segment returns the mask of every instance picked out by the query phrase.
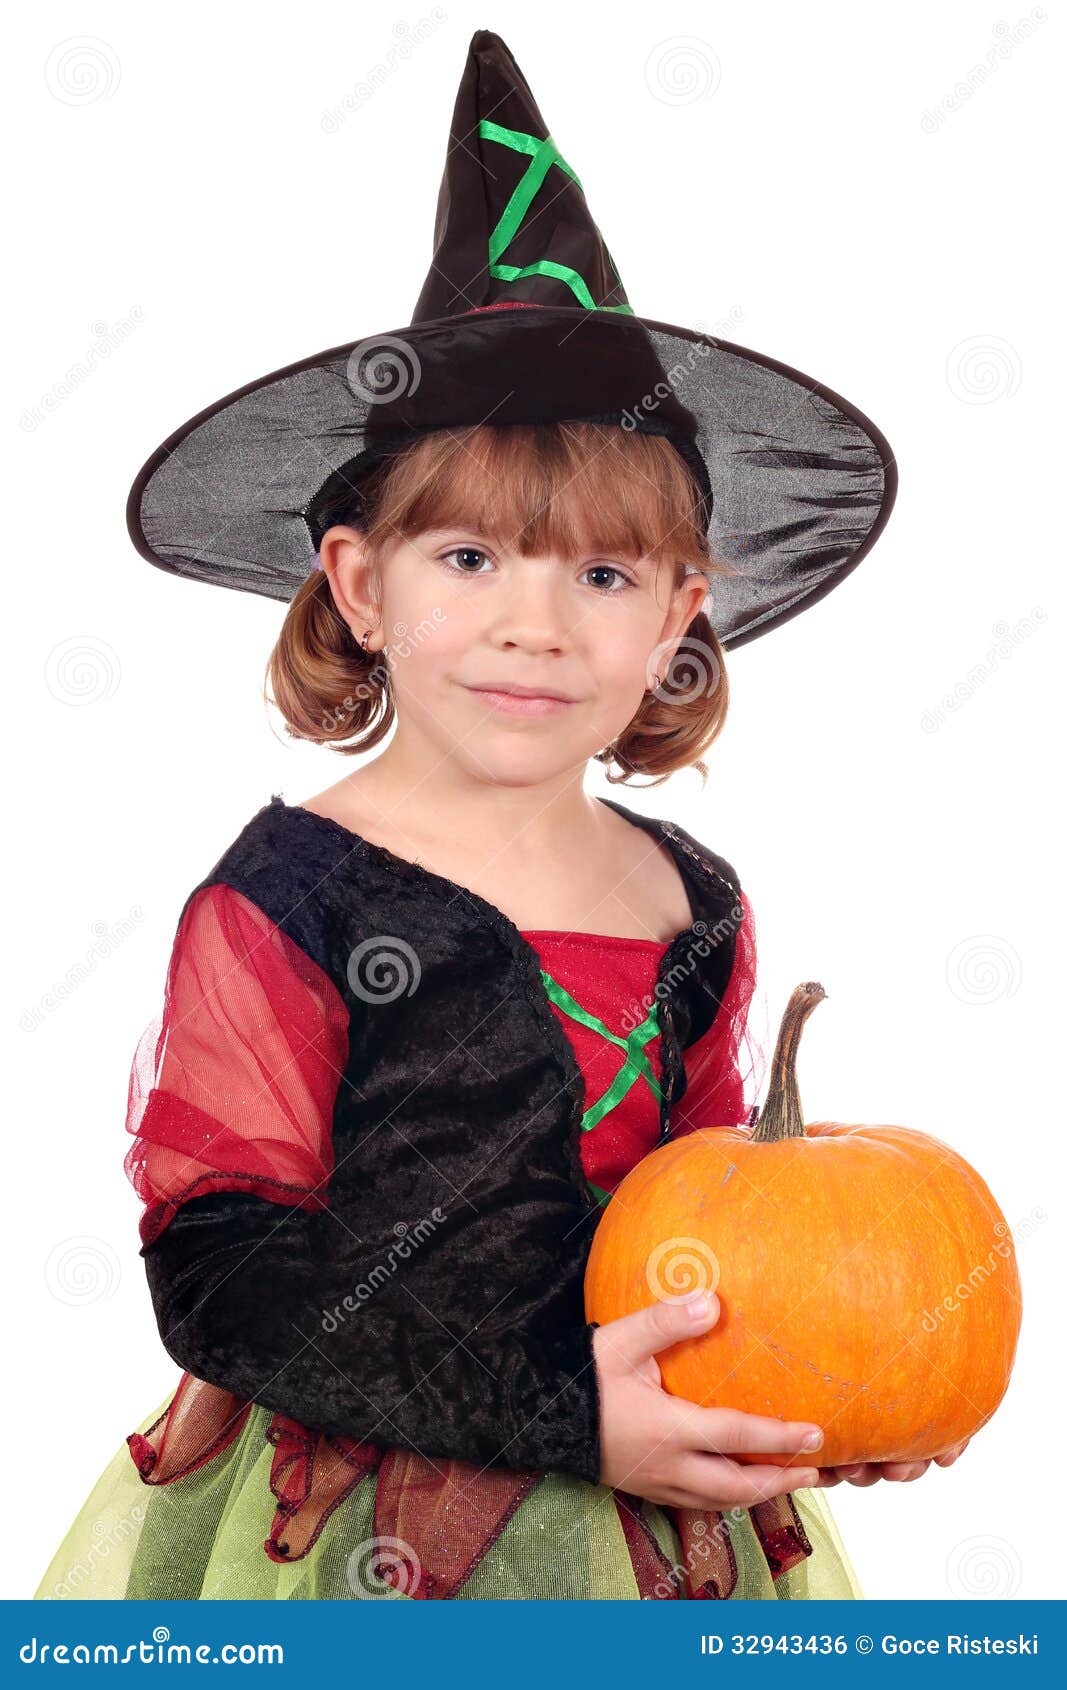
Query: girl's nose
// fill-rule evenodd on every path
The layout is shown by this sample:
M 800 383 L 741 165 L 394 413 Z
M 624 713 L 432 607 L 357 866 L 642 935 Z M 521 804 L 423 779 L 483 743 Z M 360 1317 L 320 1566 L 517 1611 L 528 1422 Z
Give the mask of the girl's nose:
M 548 564 L 538 570 L 518 571 L 503 587 L 493 606 L 493 626 L 497 637 L 536 650 L 557 648 L 569 643 L 572 631 L 572 608 L 567 602 L 563 584 L 557 576 L 558 567 Z

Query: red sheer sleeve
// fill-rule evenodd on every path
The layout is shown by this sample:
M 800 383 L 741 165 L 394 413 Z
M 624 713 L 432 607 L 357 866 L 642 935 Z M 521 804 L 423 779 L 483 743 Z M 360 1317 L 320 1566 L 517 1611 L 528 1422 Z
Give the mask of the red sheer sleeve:
M 684 1095 L 670 1112 L 672 1138 L 703 1127 L 747 1125 L 761 1088 L 766 1067 L 766 1032 L 757 1033 L 751 1025 L 757 970 L 754 918 L 746 894 L 741 891 L 742 918 L 735 942 L 735 953 L 729 982 L 721 1005 L 710 1028 L 683 1053 L 688 1086 Z
M 222 1190 L 251 1192 L 283 1205 L 322 1210 L 331 1173 L 333 1104 L 348 1055 L 348 1013 L 339 991 L 315 961 L 247 897 L 223 883 L 199 889 L 187 903 L 171 952 L 162 1014 L 142 1035 L 131 1068 L 126 1125 L 135 1140 L 125 1156 L 125 1171 L 145 1207 L 139 1227 L 144 1246 L 159 1236 L 184 1200 Z

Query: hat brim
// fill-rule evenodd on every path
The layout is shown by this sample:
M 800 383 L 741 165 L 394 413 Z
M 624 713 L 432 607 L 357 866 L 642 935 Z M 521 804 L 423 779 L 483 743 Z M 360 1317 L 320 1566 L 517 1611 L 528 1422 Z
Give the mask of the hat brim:
M 724 649 L 742 645 L 812 606 L 850 573 L 874 543 L 890 514 L 897 488 L 896 462 L 884 436 L 862 412 L 827 387 L 784 363 L 706 334 L 630 314 L 536 306 L 424 322 L 324 351 L 252 381 L 191 418 L 162 443 L 137 474 L 127 505 L 128 530 L 141 556 L 171 573 L 288 602 L 314 565 L 317 544 L 313 516 L 317 495 L 347 465 L 395 436 L 469 424 L 617 418 L 622 428 L 672 428 L 679 417 L 692 422 L 692 436 L 714 495 L 708 543 L 732 573 L 714 575 L 707 610 Z

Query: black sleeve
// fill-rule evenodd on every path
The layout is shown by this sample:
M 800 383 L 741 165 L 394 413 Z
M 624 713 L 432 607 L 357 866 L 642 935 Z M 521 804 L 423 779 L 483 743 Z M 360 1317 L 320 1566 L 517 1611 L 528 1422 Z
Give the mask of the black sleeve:
M 592 1340 L 595 1323 L 583 1324 L 582 1285 L 561 1286 L 557 1300 L 524 1311 L 522 1285 L 530 1276 L 509 1259 L 519 1245 L 497 1215 L 472 1224 L 461 1203 L 456 1214 L 405 1229 L 368 1213 L 367 1234 L 358 1238 L 359 1208 L 340 1213 L 288 1209 L 247 1192 L 224 1191 L 189 1199 L 161 1234 L 142 1250 L 160 1334 L 168 1352 L 183 1370 L 312 1427 L 375 1444 L 520 1471 L 547 1469 L 570 1472 L 593 1484 L 600 1483 L 600 1403 Z

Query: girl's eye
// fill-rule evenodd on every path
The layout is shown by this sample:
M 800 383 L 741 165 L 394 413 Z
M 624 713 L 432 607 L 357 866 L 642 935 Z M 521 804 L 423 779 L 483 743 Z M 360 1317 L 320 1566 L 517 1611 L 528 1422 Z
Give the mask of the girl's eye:
M 473 575 L 482 573 L 477 560 L 491 561 L 488 554 L 475 546 L 457 546 L 441 555 L 442 561 L 448 563 L 452 572 Z M 625 590 L 635 584 L 632 579 L 614 565 L 603 563 L 588 566 L 583 574 L 601 576 L 601 581 L 596 584 L 603 596 Z M 616 577 L 619 584 L 604 589 L 603 576 Z M 472 568 L 466 567 L 466 560 L 475 560 Z M 461 560 L 451 564 L 452 559 Z
M 615 592 L 623 591 L 636 584 L 631 579 L 615 566 L 603 563 L 590 566 L 585 573 L 589 574 L 612 575 L 617 577 L 620 585 L 609 590 Z
M 442 555 L 442 560 L 446 561 L 454 557 L 485 559 L 488 555 L 478 548 L 467 546 L 460 546 L 454 548 Z M 478 569 L 468 569 L 457 565 L 454 572 L 473 574 L 479 573 Z

